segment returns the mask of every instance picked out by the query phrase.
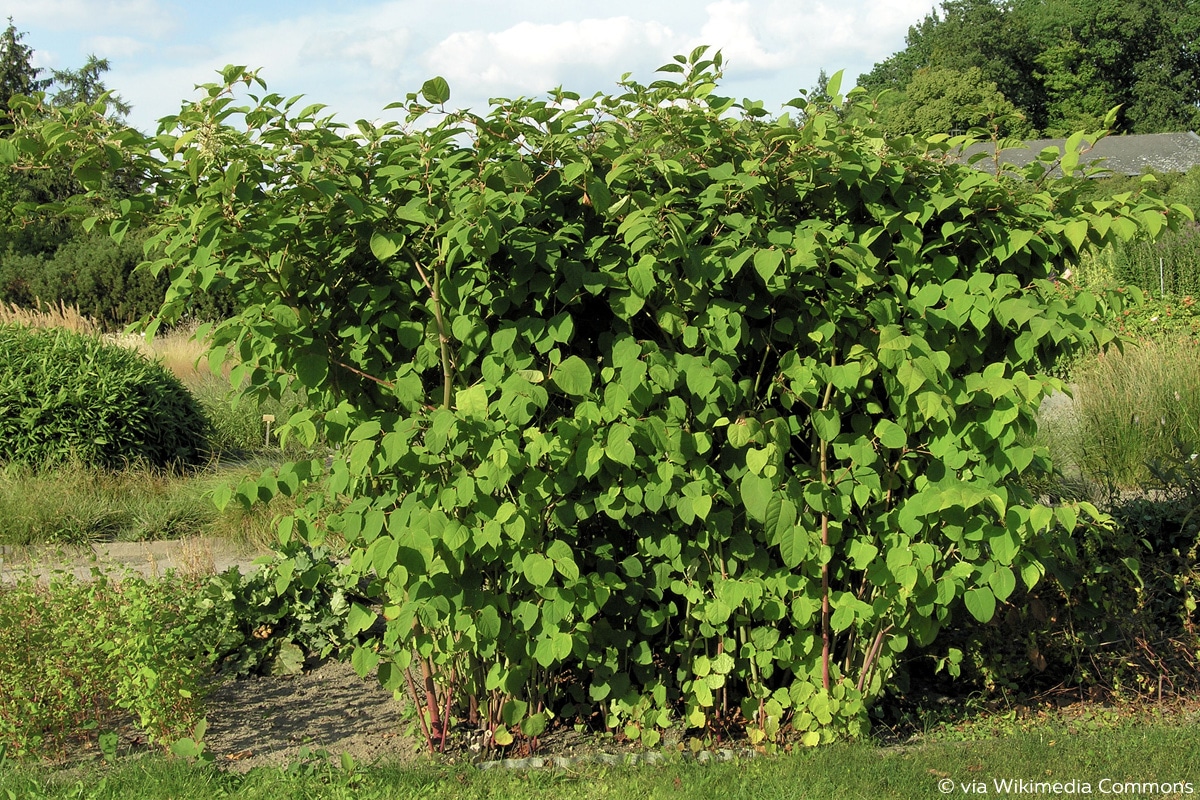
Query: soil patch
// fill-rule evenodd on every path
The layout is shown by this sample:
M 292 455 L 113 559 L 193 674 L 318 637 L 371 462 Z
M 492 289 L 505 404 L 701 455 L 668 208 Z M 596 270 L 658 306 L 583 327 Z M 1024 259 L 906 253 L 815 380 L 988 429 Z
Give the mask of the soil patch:
M 285 677 L 253 677 L 222 682 L 207 699 L 205 744 L 220 767 L 242 772 L 258 766 L 280 766 L 299 761 L 304 754 L 323 750 L 336 757 L 345 751 L 360 763 L 392 762 L 413 759 L 418 753 L 418 743 L 407 733 L 408 723 L 403 716 L 404 706 L 372 676 L 362 680 L 348 663 L 328 659 L 299 674 Z

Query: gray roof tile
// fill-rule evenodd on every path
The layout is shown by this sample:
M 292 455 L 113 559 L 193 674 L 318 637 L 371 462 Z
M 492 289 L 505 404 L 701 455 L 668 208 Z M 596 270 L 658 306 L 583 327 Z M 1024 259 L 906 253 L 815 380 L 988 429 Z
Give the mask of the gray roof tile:
M 1093 163 L 1107 170 L 1108 174 L 1139 175 L 1150 169 L 1161 172 L 1185 172 L 1200 163 L 1200 137 L 1194 132 L 1111 136 L 1102 139 L 1081 155 L 1080 166 Z M 1025 142 L 1023 147 L 1005 150 L 1001 154 L 1001 162 L 1020 167 L 1034 161 L 1039 153 L 1047 147 L 1057 147 L 1060 151 L 1066 143 L 1066 139 L 1040 139 Z M 991 143 L 978 143 L 965 150 L 965 159 L 976 153 L 993 153 Z M 991 172 L 994 168 L 993 159 L 989 157 L 976 162 L 977 167 Z M 1056 169 L 1053 174 L 1058 177 L 1062 173 Z

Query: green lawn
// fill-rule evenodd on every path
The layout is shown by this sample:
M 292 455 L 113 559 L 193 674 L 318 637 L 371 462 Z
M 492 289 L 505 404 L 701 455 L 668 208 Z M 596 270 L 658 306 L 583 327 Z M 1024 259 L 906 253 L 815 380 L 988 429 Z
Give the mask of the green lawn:
M 413 767 L 356 767 L 349 770 L 310 761 L 284 769 L 259 769 L 242 776 L 152 755 L 110 768 L 99 766 L 56 777 L 26 768 L 0 771 L 0 797 L 11 798 L 212 798 L 385 798 L 389 800 L 451 798 L 717 798 L 721 800 L 783 798 L 923 798 L 985 794 L 990 797 L 1060 796 L 1187 797 L 1200 792 L 1200 723 L 1193 714 L 1187 723 L 1148 717 L 1107 728 L 1085 730 L 1058 721 L 1005 736 L 961 742 L 946 741 L 886 748 L 865 744 L 842 744 L 789 754 L 705 765 L 677 759 L 653 766 L 619 767 L 584 765 L 569 769 L 482 772 L 470 766 L 426 763 Z

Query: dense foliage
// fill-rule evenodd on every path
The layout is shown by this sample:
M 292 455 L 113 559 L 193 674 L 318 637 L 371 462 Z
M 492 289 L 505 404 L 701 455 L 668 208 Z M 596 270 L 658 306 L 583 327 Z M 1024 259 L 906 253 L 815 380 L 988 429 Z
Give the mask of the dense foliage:
M 868 90 L 892 89 L 904 94 L 938 73 L 943 83 L 973 70 L 1025 115 L 1032 128 L 1048 136 L 1065 136 L 1076 130 L 1097 128 L 1111 107 L 1123 106 L 1116 127 L 1121 132 L 1146 133 L 1193 130 L 1200 126 L 1200 10 L 1189 0 L 948 0 L 909 30 L 905 49 L 879 63 L 859 81 Z M 931 128 L 918 116 L 893 112 L 889 124 L 909 132 L 948 133 L 950 128 Z
M 1050 278 L 1084 248 L 1166 226 L 1188 212 L 1151 199 L 1079 205 L 1073 182 L 1021 185 L 952 162 L 949 143 L 890 137 L 842 122 L 836 77 L 828 84 L 831 108 L 797 102 L 804 120 L 774 119 L 716 94 L 721 62 L 700 50 L 667 66 L 649 87 L 626 79 L 619 95 L 500 101 L 486 116 L 444 112 L 450 89 L 438 78 L 407 99 L 410 125 L 360 123 L 353 131 L 277 95 L 237 66 L 148 138 L 110 123 L 101 104 L 60 111 L 51 123 L 30 115 L 6 156 L 20 166 L 65 159 L 82 176 L 118 163 L 154 176 L 147 191 L 92 221 L 120 236 L 129 224 L 150 223 L 163 254 L 153 265 L 172 280 L 162 312 L 168 322 L 204 291 L 231 291 L 244 312 L 203 332 L 238 359 L 230 378 L 276 396 L 298 387 L 310 402 L 283 430 L 310 443 L 319 435 L 340 449 L 306 508 L 281 522 L 280 538 L 320 544 L 332 530 L 348 543 L 351 574 L 365 579 L 369 602 L 351 604 L 345 635 L 368 634 L 354 665 L 420 701 L 430 745 L 443 739 L 452 715 L 488 728 L 496 745 L 540 734 L 553 717 L 596 721 L 653 745 L 664 727 L 746 725 L 754 742 L 791 728 L 808 744 L 861 725 L 909 643 L 928 643 L 955 614 L 988 621 L 1021 584 L 1034 587 L 1092 506 L 1039 506 L 1020 479 L 1048 465 L 1030 438 L 1039 401 L 1061 385 L 1045 369 L 1079 342 L 1104 343 L 1112 335 L 1093 321 L 1099 297 L 1060 292 Z M 327 468 L 317 460 L 288 465 L 239 491 L 247 499 L 294 492 Z M 238 100 L 238 86 L 265 89 Z
M 98 734 L 102 749 L 112 730 L 131 723 L 155 745 L 177 749 L 179 740 L 202 722 L 204 696 L 216 672 L 241 676 L 252 673 L 295 674 L 310 654 L 323 657 L 354 644 L 342 636 L 351 601 L 359 600 L 357 581 L 346 577 L 348 569 L 332 567 L 324 550 L 293 543 L 247 576 L 234 569 L 204 579 L 172 572 L 150 581 L 132 573 L 109 578 L 98 570 L 82 581 L 68 574 L 53 574 L 46 581 L 26 573 L 0 586 L 0 756 L 51 756 Z
M 68 164 L 42 164 L 33 169 L 0 173 L 0 303 L 15 303 L 32 309 L 41 304 L 77 303 L 87 307 L 87 312 L 112 325 L 128 323 L 151 310 L 153 298 L 160 298 L 165 285 L 149 276 L 133 275 L 133 268 L 139 261 L 141 239 L 135 234 L 125 248 L 87 236 L 80 228 L 78 220 L 57 204 L 83 190 Z M 79 102 L 93 103 L 105 97 L 113 122 L 117 124 L 130 107 L 106 89 L 102 77 L 109 68 L 109 61 L 91 56 L 81 69 L 52 70 L 49 76 L 33 64 L 35 55 L 11 20 L 0 37 L 0 141 L 10 136 L 12 129 L 9 102 L 12 97 L 40 94 L 43 106 L 69 106 Z M 141 177 L 135 173 L 115 171 L 108 178 L 108 197 L 119 197 L 137 188 Z
M 11 253 L 0 257 L 0 299 L 27 308 L 37 308 L 40 303 L 52 300 L 75 307 L 87 317 L 114 325 L 130 323 L 156 310 L 166 289 L 166 282 L 144 273 L 134 273 L 134 267 L 144 259 L 143 249 L 144 237 L 132 236 L 117 244 L 108 236 L 90 235 L 70 239 L 49 256 Z
M 356 642 L 357 636 L 346 637 L 346 621 L 353 603 L 367 601 L 359 591 L 359 578 L 347 564 L 336 564 L 327 546 L 312 547 L 295 540 L 279 547 L 273 557 L 245 576 L 235 566 L 212 578 L 195 600 L 195 606 L 203 612 L 214 635 L 204 645 L 211 653 L 214 666 L 220 672 L 241 677 L 251 674 L 298 674 L 309 656 L 324 658 L 333 654 L 344 656 Z
M 146 233 L 138 230 L 118 241 L 98 232 L 84 233 L 68 238 L 55 251 L 45 254 L 21 254 L 14 252 L 0 255 L 0 301 L 31 309 L 62 303 L 111 330 L 122 328 L 157 311 L 169 284 L 166 274 L 155 275 L 136 268 L 145 258 Z M 214 294 L 199 299 L 188 308 L 188 316 L 193 319 L 222 319 L 235 311 L 229 295 Z
M 64 330 L 36 330 L 12 324 L 0 326 L 0 462 L 22 463 L 36 467 L 73 460 L 92 466 L 114 468 L 137 462 L 158 466 L 192 463 L 203 457 L 207 423 L 195 400 L 168 370 L 134 350 Z
M 1111 484 L 1105 504 L 1116 522 L 1111 531 L 1090 531 L 1079 538 L 1077 562 L 1056 567 L 1053 580 L 1016 595 L 1012 607 L 983 626 L 957 626 L 927 649 L 925 663 L 982 690 L 1007 689 L 1029 694 L 1075 688 L 1120 698 L 1194 695 L 1200 675 L 1200 516 L 1200 473 L 1190 448 L 1182 448 L 1150 462 L 1150 477 L 1137 495 Z M 912 680 L 928 680 L 915 663 L 911 671 Z
M 116 584 L 97 573 L 88 582 L 57 574 L 44 584 L 30 576 L 0 587 L 0 753 L 38 756 L 56 753 L 100 726 L 101 734 L 123 714 L 131 715 L 154 744 L 167 745 L 193 727 L 210 665 L 203 643 L 212 638 L 212 619 L 191 612 L 188 596 L 195 589 L 179 578 L 152 582 L 131 575 Z

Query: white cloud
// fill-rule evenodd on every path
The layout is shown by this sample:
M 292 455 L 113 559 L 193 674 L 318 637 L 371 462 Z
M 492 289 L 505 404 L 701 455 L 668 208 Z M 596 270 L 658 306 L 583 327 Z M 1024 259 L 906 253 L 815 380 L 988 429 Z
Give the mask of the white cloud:
M 868 71 L 873 64 L 904 48 L 904 39 L 909 27 L 918 23 L 937 5 L 931 0 L 896 0 L 885 3 L 859 3 L 851 12 L 842 14 L 846 24 L 839 27 L 837 33 L 829 42 L 830 53 L 840 55 L 840 67 L 852 64 L 863 64 L 862 71 Z M 844 85 L 847 89 L 859 75 L 848 75 Z
M 936 0 L 609 0 L 603 18 L 583 16 L 599 7 L 572 0 L 507 0 L 503 3 L 461 0 L 452 4 L 433 0 L 270 0 L 0 0 L 0 20 L 10 14 L 35 51 L 35 65 L 58 68 L 79 66 L 90 51 L 113 62 L 105 83 L 136 105 L 131 121 L 146 129 L 160 116 L 174 112 L 195 84 L 216 80 L 215 71 L 229 62 L 259 67 L 271 90 L 329 104 L 344 119 L 377 118 L 384 105 L 418 89 L 424 80 L 439 73 L 452 84 L 452 104 L 482 111 L 489 96 L 541 95 L 557 84 L 582 94 L 613 90 L 621 74 L 630 71 L 638 82 L 654 80 L 653 69 L 702 43 L 721 49 L 725 57 L 724 94 L 763 100 L 774 107 L 815 83 L 818 71 L 846 68 L 845 88 L 870 66 L 903 46 L 904 32 L 931 10 Z
M 755 12 L 749 2 L 734 2 L 730 0 L 721 0 L 706 6 L 707 19 L 693 45 L 707 44 L 720 51 L 727 62 L 741 71 L 770 71 L 778 69 L 794 61 L 795 53 L 789 53 L 786 44 L 771 50 L 762 40 L 764 29 L 778 31 L 784 20 L 774 16 Z
M 301 55 L 332 64 L 342 61 L 357 61 L 373 69 L 391 72 L 399 70 L 403 67 L 408 56 L 408 47 L 411 36 L 408 30 L 401 28 L 379 30 L 372 28 L 360 28 L 356 30 L 347 29 L 328 31 L 309 37 L 301 48 Z
M 145 41 L 125 36 L 93 36 L 86 40 L 90 52 L 101 58 L 107 58 L 111 60 L 120 60 L 130 58 L 149 49 L 150 45 Z
M 651 61 L 657 66 L 681 39 L 670 27 L 655 21 L 642 21 L 623 16 L 604 19 L 588 19 L 550 24 L 522 22 L 497 32 L 477 30 L 454 32 L 425 53 L 424 64 L 433 72 L 446 78 L 453 88 L 456 83 L 477 91 L 512 93 L 541 93 L 561 83 L 580 91 L 571 79 L 582 79 L 597 86 L 610 85 L 623 72 L 643 68 Z
M 814 85 L 819 72 L 844 70 L 843 92 L 855 84 L 860 73 L 904 46 L 904 33 L 931 10 L 933 0 L 894 0 L 890 2 L 815 0 L 719 0 L 706 6 L 707 21 L 689 44 L 710 43 L 721 49 L 725 58 L 726 89 L 735 94 L 781 102 Z
M 176 30 L 178 14 L 172 11 L 163 0 L 5 0 L 0 5 L 0 15 L 12 16 L 20 29 L 37 28 L 82 31 L 101 29 L 139 33 L 159 37 Z
M 43 70 L 47 72 L 52 69 L 58 68 L 58 61 L 55 53 L 51 51 L 43 49 L 34 50 L 28 62 L 34 67 Z M 47 75 L 42 75 L 43 79 Z

